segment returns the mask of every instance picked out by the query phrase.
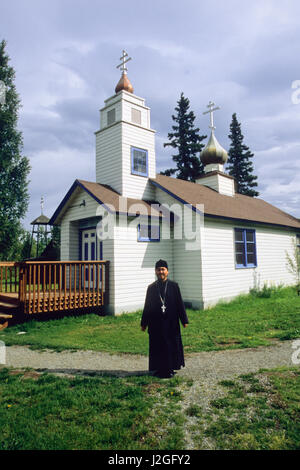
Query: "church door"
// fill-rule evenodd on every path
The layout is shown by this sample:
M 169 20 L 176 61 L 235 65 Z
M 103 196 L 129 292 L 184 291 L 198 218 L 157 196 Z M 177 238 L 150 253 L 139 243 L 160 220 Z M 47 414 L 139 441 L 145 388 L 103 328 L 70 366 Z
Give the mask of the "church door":
M 96 229 L 87 229 L 82 231 L 82 236 L 81 259 L 84 261 L 88 261 L 101 260 L 103 255 L 102 252 L 103 249 L 102 244 L 103 242 L 98 239 L 96 233 Z M 91 288 L 95 287 L 94 283 L 101 283 L 102 272 L 100 272 L 100 278 L 101 279 L 97 280 L 97 269 L 95 273 L 93 266 L 85 267 L 85 273 L 83 273 L 84 283 L 86 288 L 90 287 Z

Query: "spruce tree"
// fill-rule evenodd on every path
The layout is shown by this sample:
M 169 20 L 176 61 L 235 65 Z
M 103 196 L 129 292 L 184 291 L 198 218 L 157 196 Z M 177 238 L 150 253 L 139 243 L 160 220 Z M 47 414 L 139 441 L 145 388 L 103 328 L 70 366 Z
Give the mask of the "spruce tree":
M 176 107 L 175 106 L 176 115 L 171 115 L 176 124 L 172 126 L 173 132 L 168 133 L 168 138 L 171 142 L 164 143 L 164 147 L 170 146 L 176 149 L 179 152 L 171 157 L 176 164 L 176 168 L 168 169 L 160 173 L 169 176 L 175 173 L 177 178 L 186 180 L 193 181 L 199 176 L 204 173 L 204 168 L 199 156 L 199 155 L 204 145 L 200 142 L 208 136 L 202 135 L 201 137 L 199 134 L 200 129 L 194 127 L 195 116 L 193 111 L 189 111 L 190 105 L 189 99 L 184 97 L 183 92 L 181 95 Z
M 238 121 L 235 112 L 232 117 L 232 121 L 230 125 L 230 131 L 229 138 L 231 142 L 228 154 L 228 158 L 227 167 L 228 173 L 236 179 L 238 193 L 253 197 L 260 195 L 254 188 L 258 186 L 256 181 L 258 177 L 253 175 L 253 165 L 251 160 L 254 155 L 247 146 L 243 144 L 244 137 L 241 131 L 241 125 Z
M 9 57 L 5 51 L 6 43 L 3 39 L 0 43 L 0 81 L 2 88 L 5 87 L 5 97 L 2 96 L 0 107 L 0 259 L 5 260 L 14 259 L 14 252 L 18 243 L 18 239 L 22 232 L 21 220 L 25 215 L 27 210 L 29 197 L 28 194 L 28 183 L 27 179 L 30 169 L 28 159 L 21 155 L 23 145 L 22 134 L 17 130 L 18 113 L 20 106 L 20 101 L 14 84 L 15 76 L 15 71 L 9 64 Z

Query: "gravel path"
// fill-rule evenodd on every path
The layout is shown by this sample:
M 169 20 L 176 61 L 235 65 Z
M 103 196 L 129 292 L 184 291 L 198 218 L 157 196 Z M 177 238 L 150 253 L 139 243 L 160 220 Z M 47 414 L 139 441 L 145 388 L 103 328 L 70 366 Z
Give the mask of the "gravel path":
M 112 355 L 108 353 L 91 351 L 78 351 L 74 352 L 68 351 L 57 352 L 49 350 L 38 351 L 22 346 L 6 346 L 6 366 L 18 368 L 29 367 L 38 370 L 61 374 L 111 374 L 119 376 L 137 375 L 146 374 L 148 367 L 148 357 L 138 355 L 118 354 Z M 177 372 L 178 376 L 190 377 L 207 382 L 224 379 L 245 373 L 257 371 L 261 368 L 272 368 L 285 365 L 292 365 L 293 341 L 278 341 L 268 347 L 194 353 L 185 355 L 186 367 Z

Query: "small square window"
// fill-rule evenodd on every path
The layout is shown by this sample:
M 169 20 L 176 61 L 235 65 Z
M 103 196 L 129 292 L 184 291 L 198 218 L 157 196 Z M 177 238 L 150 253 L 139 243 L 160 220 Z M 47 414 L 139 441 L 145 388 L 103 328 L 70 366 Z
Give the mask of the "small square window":
M 131 150 L 131 170 L 132 174 L 143 176 L 148 176 L 148 152 L 145 150 L 132 147 Z
M 112 109 L 107 112 L 107 125 L 110 125 L 114 123 L 115 121 L 115 108 Z
M 138 227 L 138 241 L 147 241 L 151 242 L 160 241 L 160 229 L 159 225 L 143 224 L 139 224 Z
M 140 125 L 141 123 L 141 111 L 137 109 L 133 108 L 131 110 L 131 118 L 132 122 Z

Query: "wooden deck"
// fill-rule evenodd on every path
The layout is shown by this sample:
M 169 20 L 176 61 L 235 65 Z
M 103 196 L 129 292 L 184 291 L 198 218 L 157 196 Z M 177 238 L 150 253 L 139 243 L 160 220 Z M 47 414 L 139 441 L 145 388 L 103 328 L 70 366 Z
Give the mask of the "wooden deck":
M 0 262 L 0 320 L 9 314 L 13 317 L 54 312 L 61 312 L 92 308 L 98 310 L 108 303 L 109 267 L 109 261 L 83 261 L 55 262 L 27 261 L 22 263 Z

